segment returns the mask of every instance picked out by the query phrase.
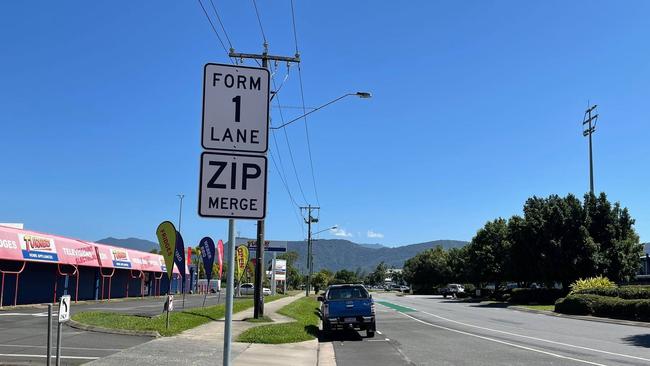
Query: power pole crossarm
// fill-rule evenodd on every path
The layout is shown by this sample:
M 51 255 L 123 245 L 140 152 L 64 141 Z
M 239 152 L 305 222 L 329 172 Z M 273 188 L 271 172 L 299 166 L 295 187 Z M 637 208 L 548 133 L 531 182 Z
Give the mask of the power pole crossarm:
M 240 53 L 230 52 L 229 57 L 240 59 L 252 59 L 278 61 L 286 62 L 299 63 L 300 61 L 300 57 L 298 53 L 293 57 L 273 55 L 270 55 L 266 53 L 260 54 L 256 54 Z
M 589 161 L 590 183 L 590 192 L 593 196 L 594 192 L 594 185 L 593 162 L 592 139 L 592 135 L 596 130 L 596 123 L 599 116 L 598 114 L 591 115 L 593 111 L 594 112 L 598 105 L 594 105 L 588 107 L 583 118 L 583 124 L 584 128 L 583 132 L 583 136 L 588 137 L 589 141 Z

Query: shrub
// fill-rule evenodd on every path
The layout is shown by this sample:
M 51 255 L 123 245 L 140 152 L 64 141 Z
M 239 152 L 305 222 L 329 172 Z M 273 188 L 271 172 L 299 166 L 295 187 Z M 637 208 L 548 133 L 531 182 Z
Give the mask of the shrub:
M 650 299 L 637 299 L 633 300 L 607 296 L 603 296 L 588 294 L 573 294 L 557 301 L 555 305 L 555 311 L 561 313 L 579 315 L 592 315 L 601 317 L 605 317 L 646 321 L 650 321 Z
M 600 276 L 583 279 L 579 279 L 574 282 L 570 285 L 571 293 L 587 289 L 605 289 L 616 288 L 616 284 L 607 278 Z
M 585 289 L 577 291 L 573 294 L 590 294 L 611 297 L 618 297 L 624 299 L 650 299 L 650 286 L 623 286 L 619 288 L 599 288 Z
M 558 299 L 555 303 L 555 312 L 567 314 L 578 315 L 589 315 L 593 313 L 593 303 L 598 300 L 598 295 L 570 295 L 566 297 Z
M 542 288 L 538 289 L 524 288 L 517 288 L 512 290 L 512 292 L 509 301 L 516 304 L 554 304 L 558 298 L 559 298 L 564 294 L 563 290 Z

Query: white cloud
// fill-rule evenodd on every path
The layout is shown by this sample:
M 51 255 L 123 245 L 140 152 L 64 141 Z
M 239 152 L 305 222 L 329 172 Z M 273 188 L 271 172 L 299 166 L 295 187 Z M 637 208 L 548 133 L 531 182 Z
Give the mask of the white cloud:
M 352 233 L 348 232 L 345 229 L 338 227 L 335 229 L 331 229 L 330 231 L 333 235 L 341 237 L 352 237 L 353 235 Z
M 373 230 L 368 230 L 367 233 L 367 237 L 370 238 L 384 238 L 384 234 L 377 232 L 371 231 Z

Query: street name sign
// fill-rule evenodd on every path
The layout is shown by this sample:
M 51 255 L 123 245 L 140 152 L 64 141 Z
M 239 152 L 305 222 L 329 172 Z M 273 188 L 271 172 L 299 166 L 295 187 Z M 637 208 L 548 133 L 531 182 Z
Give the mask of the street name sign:
M 264 244 L 264 252 L 287 252 L 287 241 L 274 241 L 266 240 Z M 257 240 L 248 240 L 247 245 L 250 251 L 257 251 Z
M 269 106 L 269 89 L 270 72 L 265 68 L 209 63 L 204 66 L 203 95 L 202 136 L 202 145 L 205 150 L 223 150 L 235 152 L 264 153 L 268 150 Z
M 206 217 L 252 219 L 264 220 L 266 211 L 267 163 L 266 155 L 247 155 L 206 152 L 201 154 L 201 163 L 199 197 L 199 216 Z

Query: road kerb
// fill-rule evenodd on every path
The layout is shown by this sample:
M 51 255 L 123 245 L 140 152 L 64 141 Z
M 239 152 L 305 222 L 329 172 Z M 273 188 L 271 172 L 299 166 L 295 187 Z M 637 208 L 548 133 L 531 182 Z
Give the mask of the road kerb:
M 317 366 L 336 366 L 336 360 L 333 345 L 331 342 L 323 342 L 318 344 L 318 353 Z
M 508 309 L 531 313 L 547 315 L 548 316 L 560 317 L 574 319 L 588 321 L 622 325 L 641 327 L 650 328 L 650 323 L 618 319 L 590 316 L 586 316 L 565 314 L 542 310 L 532 309 L 521 306 L 510 306 L 506 308 Z

